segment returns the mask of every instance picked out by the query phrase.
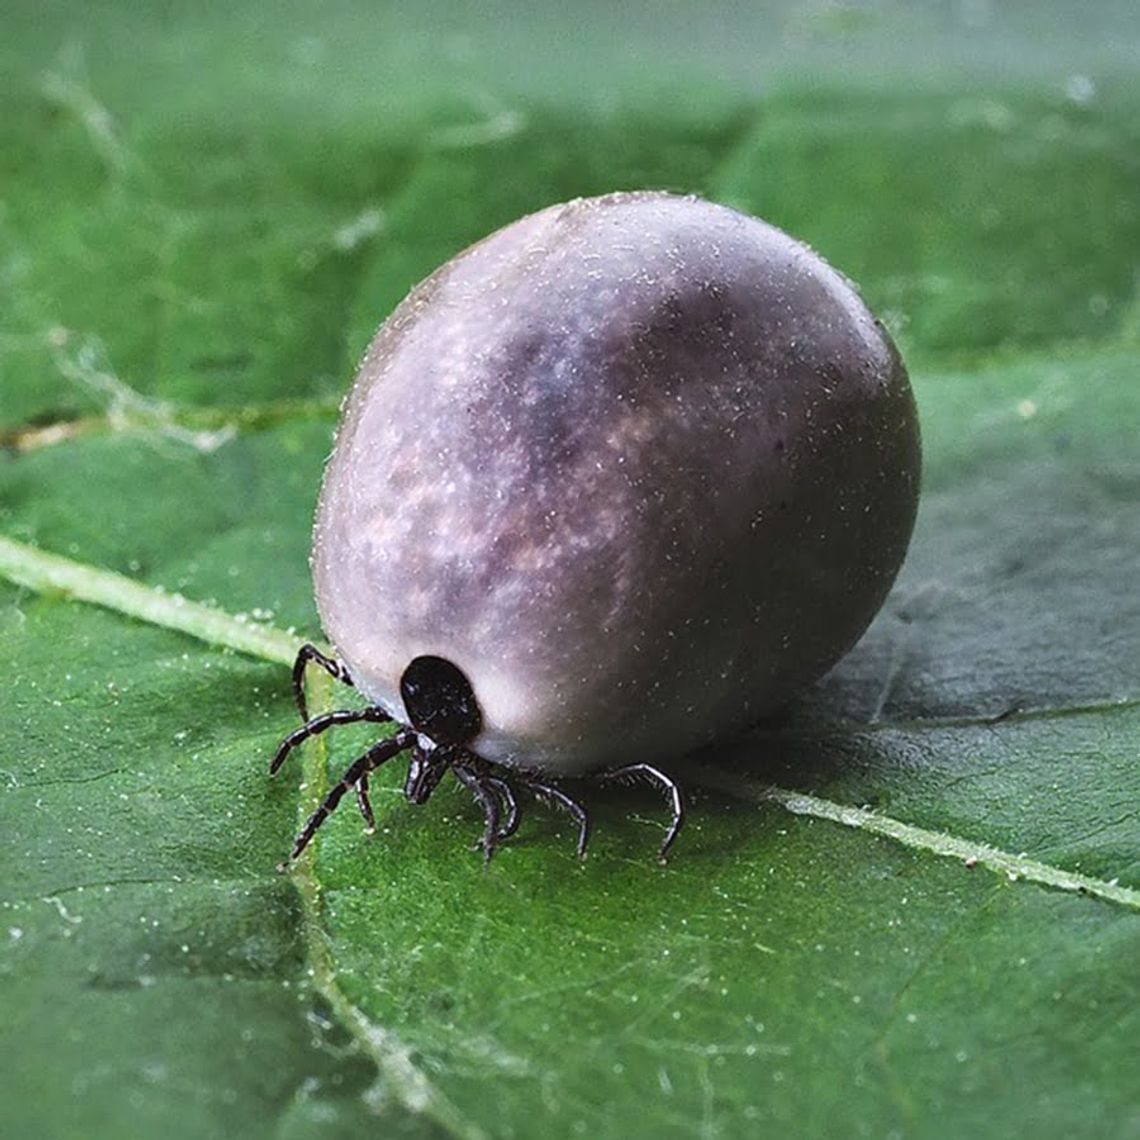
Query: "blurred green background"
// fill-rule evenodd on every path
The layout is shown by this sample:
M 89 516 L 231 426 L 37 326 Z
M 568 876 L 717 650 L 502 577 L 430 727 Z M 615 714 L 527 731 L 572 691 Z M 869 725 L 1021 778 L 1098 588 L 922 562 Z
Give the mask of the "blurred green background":
M 648 186 L 695 192 L 758 214 L 809 242 L 855 281 L 904 349 L 924 419 L 926 489 L 911 555 L 885 610 L 858 648 L 778 723 L 688 767 L 691 819 L 668 869 L 652 864 L 663 819 L 652 796 L 600 797 L 592 857 L 578 866 L 567 821 L 537 808 L 487 872 L 470 850 L 480 815 L 461 793 L 444 789 L 423 812 L 402 804 L 395 770 L 378 783 L 382 828 L 372 840 L 342 811 L 292 878 L 273 873 L 306 806 L 364 738 L 350 733 L 269 783 L 264 762 L 292 720 L 286 670 L 111 611 L 0 580 L 0 619 L 9 681 L 0 721 L 0 1134 L 6 1137 L 691 1136 L 1140 1136 L 1140 604 L 1135 586 L 1140 562 L 1140 13 L 1134 3 L 968 1 L 722 4 L 4 3 L 0 15 L 0 535 L 229 611 L 238 621 L 318 634 L 306 564 L 311 512 L 339 401 L 372 331 L 412 284 L 468 243 L 526 212 L 573 196 Z M 892 840 L 846 809 L 866 807 L 899 825 Z M 1012 875 L 987 870 L 987 844 L 1010 854 Z M 948 854 L 961 842 L 983 857 L 972 870 Z M 1058 890 L 1068 872 L 1085 876 L 1085 893 Z

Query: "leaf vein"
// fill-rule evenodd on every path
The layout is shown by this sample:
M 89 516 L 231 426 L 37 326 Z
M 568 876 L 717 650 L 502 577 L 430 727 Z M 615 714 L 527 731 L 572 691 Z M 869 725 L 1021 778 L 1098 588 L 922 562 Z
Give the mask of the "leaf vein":
M 940 856 L 959 859 L 968 867 L 979 865 L 1015 880 L 1023 880 L 1061 890 L 1080 893 L 1140 910 L 1140 891 L 1118 883 L 1064 870 L 1019 854 L 1009 853 L 988 844 L 917 826 L 864 808 L 847 805 L 816 796 L 750 780 L 737 774 L 707 767 L 695 770 L 696 779 L 705 786 L 737 798 L 759 803 L 775 803 L 793 814 L 813 817 L 892 839 L 906 846 Z

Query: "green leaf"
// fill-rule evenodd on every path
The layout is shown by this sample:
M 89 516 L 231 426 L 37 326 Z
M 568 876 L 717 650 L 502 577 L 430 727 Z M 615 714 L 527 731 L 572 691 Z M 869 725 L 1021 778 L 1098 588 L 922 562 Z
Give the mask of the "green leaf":
M 702 39 L 687 12 L 496 10 L 494 21 L 429 4 L 430 18 L 364 4 L 205 6 L 183 14 L 111 2 L 78 10 L 17 0 L 0 49 L 0 618 L 9 676 L 0 728 L 0 1132 L 11 1137 L 696 1135 L 1129 1136 L 1140 1126 L 1140 594 L 1136 254 L 1140 241 L 1139 130 L 1133 64 L 1114 49 L 1137 32 L 1130 6 L 1102 5 L 1077 20 L 1060 2 L 947 22 L 942 6 L 776 4 L 729 15 Z M 310 745 L 272 782 L 264 771 L 275 744 L 295 723 L 287 664 L 301 639 L 319 636 L 306 567 L 313 500 L 342 392 L 373 329 L 410 285 L 471 240 L 549 201 L 636 185 L 696 191 L 762 214 L 807 240 L 851 276 L 895 328 L 914 374 L 926 447 L 924 503 L 908 563 L 883 613 L 853 653 L 781 718 L 684 765 L 690 815 L 668 868 L 652 861 L 667 813 L 651 792 L 589 793 L 596 820 L 589 860 L 577 863 L 568 818 L 530 803 L 519 835 L 486 870 L 473 849 L 481 816 L 458 788 L 444 787 L 423 811 L 404 803 L 395 767 L 375 781 L 379 833 L 369 838 L 347 805 L 288 876 L 274 871 L 301 820 L 370 734 L 358 728 Z M 1005 77 L 948 67 L 919 81 L 909 59 L 975 59 L 985 46 L 1019 66 Z M 347 699 L 322 677 L 310 693 L 323 707 Z

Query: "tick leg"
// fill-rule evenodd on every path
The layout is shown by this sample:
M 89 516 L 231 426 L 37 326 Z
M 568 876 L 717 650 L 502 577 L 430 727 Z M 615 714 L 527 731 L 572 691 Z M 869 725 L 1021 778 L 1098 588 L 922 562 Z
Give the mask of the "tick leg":
M 644 763 L 635 763 L 599 775 L 598 780 L 603 783 L 615 781 L 635 780 L 639 778 L 645 779 L 658 785 L 670 799 L 673 812 L 673 818 L 669 829 L 659 851 L 658 860 L 662 863 L 666 862 L 667 854 L 682 826 L 684 819 L 684 803 L 679 785 L 666 774 L 654 766 Z
M 408 731 L 401 731 L 389 739 L 379 742 L 361 756 L 349 767 L 340 780 L 330 790 L 320 805 L 312 814 L 296 838 L 288 861 L 295 860 L 306 848 L 321 825 L 336 808 L 346 792 L 370 772 L 414 743 L 414 734 Z M 282 864 L 281 869 L 285 868 L 286 864 Z
M 311 737 L 318 735 L 335 726 L 359 722 L 368 722 L 381 723 L 388 721 L 392 718 L 379 707 L 374 706 L 362 709 L 340 710 L 331 712 L 315 717 L 285 737 L 277 749 L 270 766 L 270 775 L 275 774 L 293 749 Z
M 310 662 L 318 665 L 334 678 L 349 686 L 355 686 L 344 664 L 324 654 L 313 645 L 306 643 L 299 650 L 292 670 L 292 681 L 294 696 L 302 721 L 308 722 L 309 718 L 303 684 L 306 667 Z
M 473 772 L 461 763 L 452 765 L 452 769 L 457 777 L 471 793 L 483 809 L 485 814 L 485 827 L 482 843 L 485 864 L 489 863 L 493 855 L 499 836 L 500 805 L 497 792 L 488 779 Z
M 358 806 L 366 826 L 366 830 L 370 833 L 375 831 L 375 819 L 369 796 L 369 784 L 367 771 L 359 779 L 356 784 L 356 795 Z
M 514 835 L 518 828 L 520 815 L 518 804 L 513 788 L 505 779 L 494 776 L 484 776 L 484 782 L 491 787 L 500 798 L 502 806 L 506 809 L 507 817 L 500 827 L 497 838 L 499 842 L 505 840 Z
M 586 808 L 579 802 L 554 785 L 527 778 L 524 785 L 538 797 L 546 799 L 567 810 L 578 826 L 579 832 L 577 848 L 577 856 L 581 859 L 585 857 L 589 834 L 589 817 Z

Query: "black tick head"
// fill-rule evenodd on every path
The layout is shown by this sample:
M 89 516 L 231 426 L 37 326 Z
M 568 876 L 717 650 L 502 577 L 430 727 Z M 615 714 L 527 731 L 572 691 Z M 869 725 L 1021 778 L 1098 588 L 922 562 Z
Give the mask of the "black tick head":
M 403 673 L 400 683 L 401 696 L 412 728 L 431 739 L 438 746 L 462 746 L 471 742 L 482 730 L 482 715 L 470 681 L 458 667 L 446 659 L 434 656 L 420 656 L 413 659 Z

